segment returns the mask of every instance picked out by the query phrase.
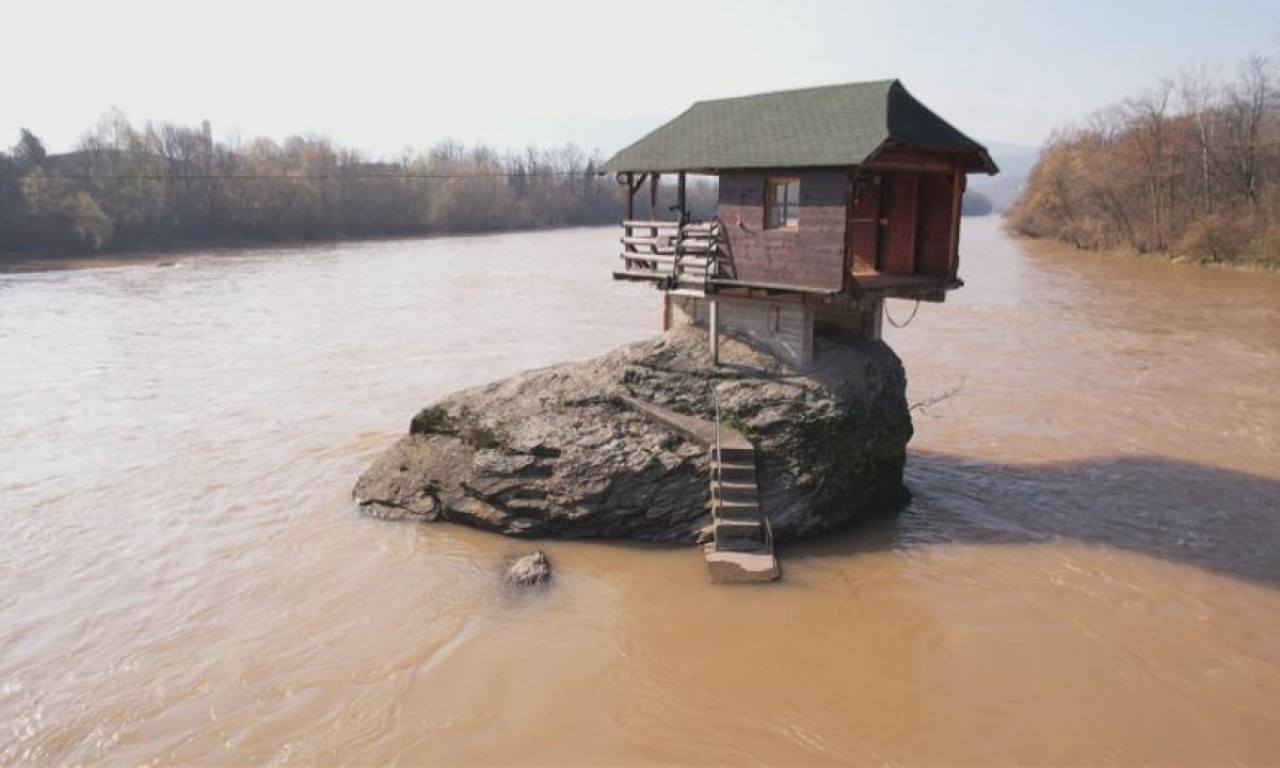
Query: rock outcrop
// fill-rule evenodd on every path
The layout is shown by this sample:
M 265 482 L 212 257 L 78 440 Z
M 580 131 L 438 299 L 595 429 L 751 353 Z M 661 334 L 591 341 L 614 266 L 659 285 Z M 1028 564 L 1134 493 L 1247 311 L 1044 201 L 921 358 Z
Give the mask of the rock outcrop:
M 408 434 L 387 450 L 359 479 L 353 493 L 365 512 L 384 518 L 458 522 L 515 536 L 603 537 L 693 543 L 709 520 L 708 452 L 629 408 L 623 396 L 651 402 L 679 412 L 713 419 L 717 395 L 723 419 L 755 444 L 761 505 L 778 539 L 809 535 L 865 517 L 897 510 L 907 497 L 902 481 L 906 445 L 912 434 L 902 363 L 884 343 L 818 340 L 813 367 L 801 373 L 737 340 L 722 338 L 720 367 L 711 366 L 705 330 L 684 326 L 655 339 L 625 346 L 597 359 L 527 372 L 489 385 L 456 393 L 416 414 Z

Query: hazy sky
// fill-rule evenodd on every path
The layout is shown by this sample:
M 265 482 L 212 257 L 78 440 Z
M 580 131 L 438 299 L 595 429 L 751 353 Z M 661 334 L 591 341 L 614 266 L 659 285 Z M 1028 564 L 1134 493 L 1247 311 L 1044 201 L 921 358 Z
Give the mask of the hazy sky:
M 1277 0 L 1157 1 L 1047 0 L 718 2 L 648 0 L 579 2 L 458 0 L 451 2 L 166 0 L 162 2 L 0 0 L 0 145 L 12 145 L 21 126 L 34 130 L 53 151 L 67 150 L 112 105 L 122 109 L 136 125 L 152 119 L 194 124 L 208 117 L 218 137 L 319 133 L 379 156 L 395 155 L 405 145 L 424 147 L 446 136 L 508 148 L 576 142 L 586 149 L 615 150 L 700 99 L 806 86 L 893 77 L 962 130 L 980 139 L 1037 145 L 1054 126 L 1141 90 L 1191 64 L 1206 62 L 1228 76 L 1248 53 L 1280 54 L 1280 4 Z

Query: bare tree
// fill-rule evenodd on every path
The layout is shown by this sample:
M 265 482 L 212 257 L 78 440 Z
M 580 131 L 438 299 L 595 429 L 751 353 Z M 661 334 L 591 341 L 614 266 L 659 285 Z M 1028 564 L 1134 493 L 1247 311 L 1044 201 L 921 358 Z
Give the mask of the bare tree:
M 1258 175 L 1262 128 L 1267 112 L 1274 104 L 1276 85 L 1272 62 L 1263 55 L 1249 56 L 1242 66 L 1238 79 L 1227 87 L 1223 112 L 1223 120 L 1226 137 L 1224 155 L 1229 177 L 1250 206 L 1256 207 L 1258 203 Z
M 1209 215 L 1212 210 L 1213 189 L 1211 176 L 1212 156 L 1219 115 L 1217 89 L 1205 64 L 1183 69 L 1178 79 L 1178 94 L 1183 112 L 1191 118 L 1194 129 L 1193 136 L 1199 155 L 1199 199 L 1201 215 Z

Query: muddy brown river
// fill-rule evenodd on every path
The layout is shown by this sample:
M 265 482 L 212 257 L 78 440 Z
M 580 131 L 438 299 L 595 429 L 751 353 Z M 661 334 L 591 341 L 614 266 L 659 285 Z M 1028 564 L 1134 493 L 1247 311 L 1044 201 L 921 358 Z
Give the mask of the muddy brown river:
M 434 397 L 529 367 L 591 356 L 658 330 L 657 293 L 612 280 L 615 228 L 165 257 L 182 263 L 0 275 L 0 763 L 829 763 L 1280 763 L 1280 277 L 1031 247 L 1001 235 L 995 219 L 966 219 L 962 247 L 967 287 L 885 335 L 907 364 L 912 402 L 941 401 L 918 409 L 907 478 L 916 498 L 900 518 L 781 548 L 784 580 L 759 588 L 711 586 L 695 549 L 547 541 L 556 572 L 548 591 L 509 593 L 497 577 L 503 559 L 529 545 L 464 528 L 390 523 L 361 517 L 348 497 L 355 477 Z M 893 319 L 906 320 L 912 305 L 893 301 Z

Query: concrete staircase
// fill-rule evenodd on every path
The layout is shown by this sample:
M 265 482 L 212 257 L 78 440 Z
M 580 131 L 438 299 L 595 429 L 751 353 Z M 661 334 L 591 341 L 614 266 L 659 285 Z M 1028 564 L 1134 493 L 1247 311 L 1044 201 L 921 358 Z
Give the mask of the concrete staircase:
M 716 456 L 712 445 L 711 492 L 713 515 L 713 540 L 704 545 L 704 553 L 712 580 L 716 583 L 770 581 L 780 576 L 768 523 L 759 506 L 754 449 L 740 433 L 721 426 L 720 457 Z
M 771 581 L 780 577 L 780 570 L 774 552 L 771 531 L 759 504 L 754 447 L 741 433 L 723 425 L 719 426 L 719 449 L 717 453 L 717 425 L 712 421 L 677 413 L 653 404 L 624 397 L 624 402 L 634 410 L 686 437 L 707 446 L 712 452 L 710 487 L 712 515 L 712 540 L 704 545 L 704 553 L 712 582 L 729 583 Z

